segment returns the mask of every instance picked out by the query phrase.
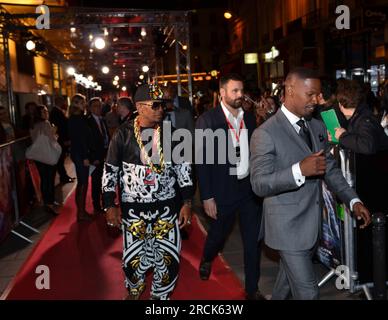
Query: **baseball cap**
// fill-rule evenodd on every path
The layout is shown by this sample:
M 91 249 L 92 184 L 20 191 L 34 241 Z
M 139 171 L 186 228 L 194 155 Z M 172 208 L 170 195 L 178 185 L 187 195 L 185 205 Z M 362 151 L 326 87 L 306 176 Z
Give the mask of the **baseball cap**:
M 134 98 L 134 102 L 149 101 L 166 101 L 166 99 L 163 99 L 164 94 L 163 93 L 159 86 L 155 84 L 144 84 L 140 86 L 139 86 L 135 94 Z

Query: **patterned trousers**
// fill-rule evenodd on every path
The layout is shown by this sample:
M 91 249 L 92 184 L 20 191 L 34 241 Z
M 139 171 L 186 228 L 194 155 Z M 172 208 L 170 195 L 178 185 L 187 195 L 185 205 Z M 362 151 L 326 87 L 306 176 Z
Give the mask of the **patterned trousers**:
M 123 209 L 123 239 L 124 243 L 123 262 L 123 269 L 126 276 L 125 285 L 131 295 L 138 295 L 145 290 L 145 280 L 146 272 L 153 267 L 153 278 L 151 290 L 151 297 L 155 299 L 166 300 L 169 296 L 175 287 L 178 275 L 179 267 L 179 255 L 181 247 L 181 241 L 178 223 L 176 206 L 172 200 L 148 204 L 130 204 L 129 209 Z

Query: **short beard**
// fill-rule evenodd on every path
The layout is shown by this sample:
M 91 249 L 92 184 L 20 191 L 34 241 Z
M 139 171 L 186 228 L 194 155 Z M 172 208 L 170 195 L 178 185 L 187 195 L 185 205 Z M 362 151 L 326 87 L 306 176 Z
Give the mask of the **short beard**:
M 243 103 L 243 100 L 241 99 L 229 100 L 225 99 L 225 101 L 228 105 L 234 109 L 238 109 L 242 107 Z

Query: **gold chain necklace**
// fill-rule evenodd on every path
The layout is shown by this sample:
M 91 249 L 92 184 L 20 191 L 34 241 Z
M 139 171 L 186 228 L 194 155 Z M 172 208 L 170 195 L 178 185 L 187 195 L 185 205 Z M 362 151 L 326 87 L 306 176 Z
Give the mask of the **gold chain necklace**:
M 161 149 L 160 138 L 160 132 L 161 130 L 159 124 L 156 129 L 157 133 L 157 142 L 156 140 L 157 145 L 158 153 L 160 161 L 160 168 L 157 168 L 152 162 L 145 149 L 142 141 L 141 138 L 139 119 L 140 118 L 136 117 L 134 123 L 134 129 L 135 137 L 136 139 L 141 153 L 142 151 L 145 161 L 146 159 L 147 164 L 151 169 L 152 171 L 157 173 L 160 174 L 164 171 L 165 166 L 163 154 Z

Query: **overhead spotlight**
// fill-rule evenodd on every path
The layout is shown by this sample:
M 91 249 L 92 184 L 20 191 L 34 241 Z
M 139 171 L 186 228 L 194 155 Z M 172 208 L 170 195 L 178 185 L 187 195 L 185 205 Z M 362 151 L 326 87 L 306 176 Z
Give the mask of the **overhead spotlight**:
M 146 65 L 145 64 L 142 68 L 142 71 L 145 73 L 149 71 L 149 67 Z
M 94 77 L 93 79 L 93 76 L 89 75 L 87 79 L 90 81 L 93 81 Z
M 106 44 L 104 39 L 100 37 L 97 37 L 94 42 L 95 47 L 100 50 L 105 48 L 105 46 Z
M 114 86 L 117 86 L 118 85 L 118 81 L 117 80 L 113 80 L 113 82 L 112 82 Z
M 109 67 L 105 66 L 103 66 L 102 69 L 101 69 L 104 74 L 108 74 L 110 70 L 109 71 Z
M 231 19 L 232 18 L 232 14 L 228 11 L 227 10 L 224 14 L 225 19 Z
M 140 38 L 139 37 L 138 42 L 142 42 L 142 39 Z
M 91 34 L 89 34 L 89 40 L 92 41 L 93 39 L 93 35 Z
M 66 71 L 69 76 L 73 76 L 75 74 L 75 70 L 74 67 L 68 67 Z
M 142 52 L 138 52 L 138 53 L 141 57 L 142 53 Z
M 144 27 L 142 27 L 141 30 L 141 36 L 144 37 L 147 35 L 146 31 Z
M 116 86 L 117 90 L 120 86 L 118 85 Z
M 30 40 L 28 40 L 26 44 L 26 46 L 27 50 L 32 51 L 30 50 L 34 50 L 36 46 L 34 41 Z
M 114 80 L 118 81 L 119 80 L 119 76 L 116 75 L 114 78 Z
M 127 66 L 124 64 L 121 66 L 124 68 Z
M 73 34 L 74 33 L 76 32 L 76 28 L 75 27 L 71 27 L 70 30 Z
M 104 28 L 104 36 L 108 36 L 109 34 L 108 30 L 106 29 L 108 28 Z
M 113 38 L 113 42 L 117 42 L 119 39 L 117 36 Z
M 139 77 L 140 80 L 143 80 L 144 79 L 144 75 L 142 73 Z
M 90 53 L 93 53 L 94 50 L 91 48 L 89 49 Z
M 127 90 L 126 86 L 123 86 L 121 89 L 122 91 L 126 91 Z
M 183 50 L 187 50 L 188 46 L 187 48 L 187 45 L 183 45 L 182 48 Z
M 118 56 L 118 52 L 116 52 L 115 51 L 114 56 Z

